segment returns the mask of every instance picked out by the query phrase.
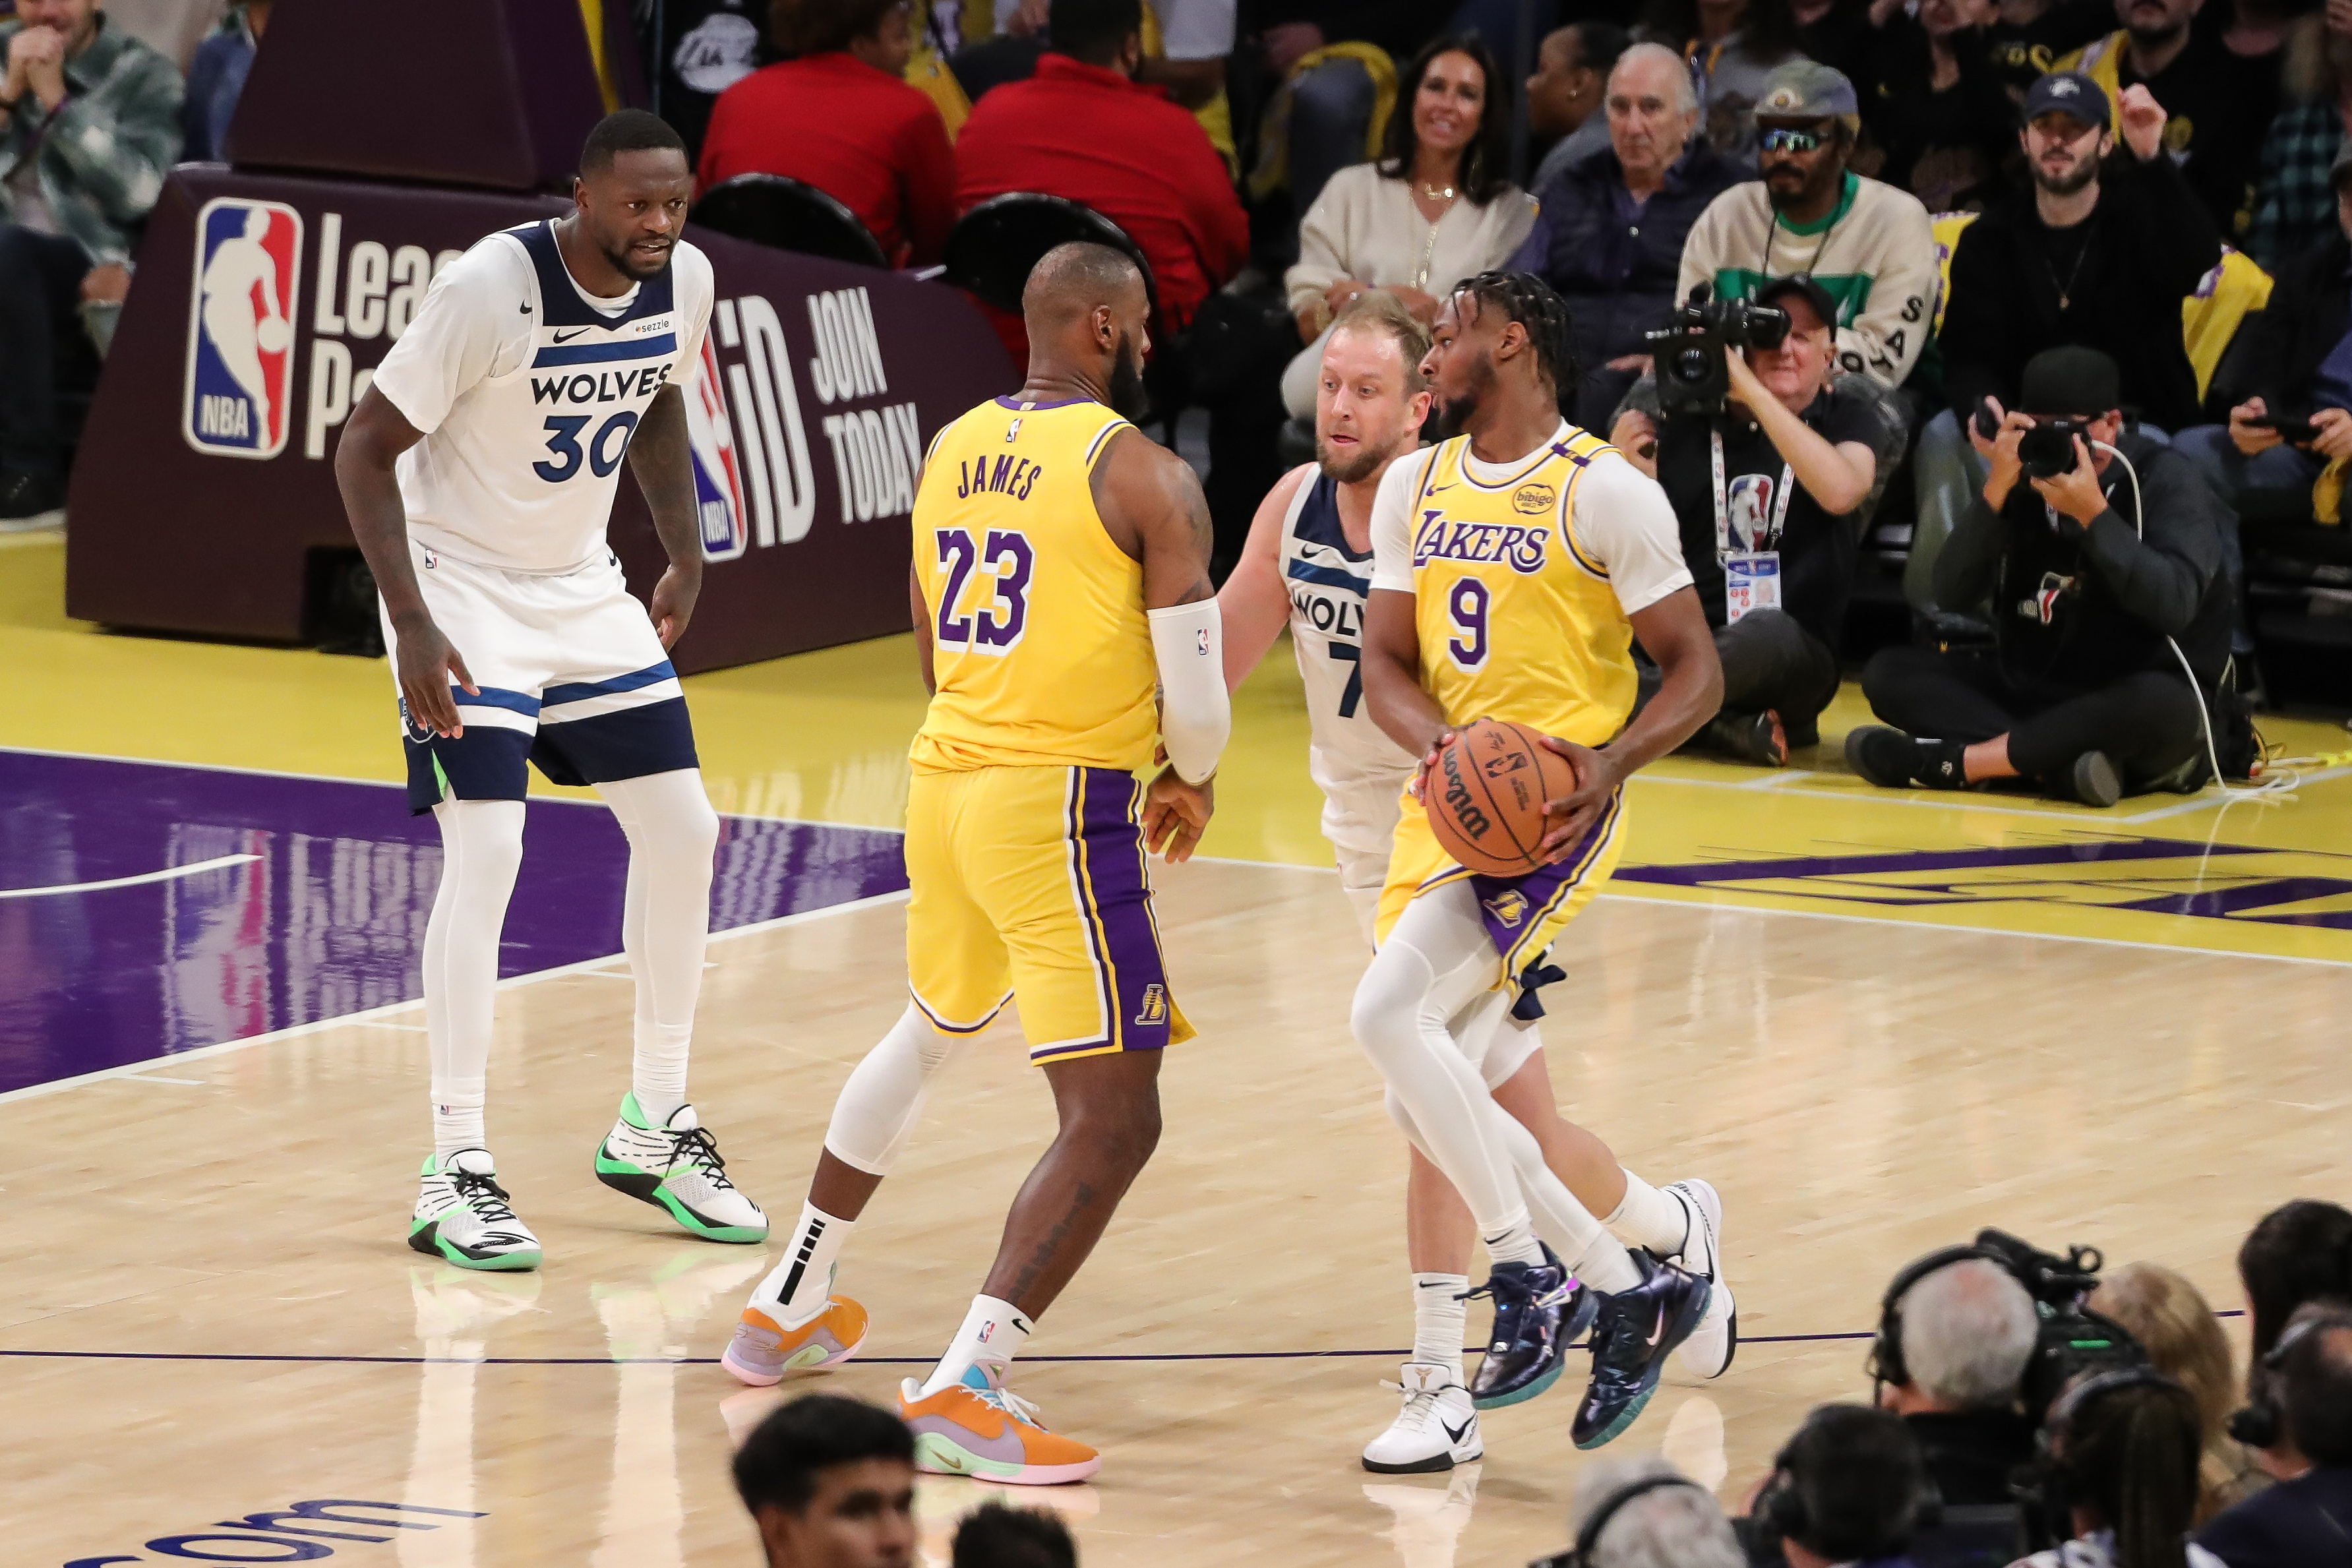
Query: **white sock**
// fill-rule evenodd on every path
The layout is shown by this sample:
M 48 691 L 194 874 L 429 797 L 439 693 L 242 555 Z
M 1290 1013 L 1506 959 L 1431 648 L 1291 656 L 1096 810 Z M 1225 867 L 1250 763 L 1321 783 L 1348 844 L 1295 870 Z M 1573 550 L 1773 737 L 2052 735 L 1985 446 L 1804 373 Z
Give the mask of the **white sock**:
M 718 822 L 697 769 L 685 769 L 596 785 L 631 842 L 622 934 L 635 988 L 632 1089 L 649 1124 L 661 1128 L 686 1100 L 690 1036 L 703 973 Z
M 430 1097 L 436 1158 L 485 1144 L 484 1111 L 487 1063 L 492 1029 L 500 935 L 521 854 L 524 805 L 520 801 L 444 801 L 433 809 L 443 839 L 443 871 L 427 924 L 422 963 L 431 1077 Z
M 922 1386 L 918 1397 L 927 1397 L 964 1379 L 965 1373 L 976 1365 L 983 1367 L 992 1384 L 1001 1384 L 1008 1364 L 1034 1329 L 1030 1320 L 1011 1303 L 985 1295 L 976 1296 L 961 1327 L 949 1349 Z
M 1542 1250 L 1526 1208 L 1522 1205 L 1514 1217 L 1507 1218 L 1500 1230 L 1492 1234 L 1483 1234 L 1481 1239 L 1493 1261 L 1541 1265 L 1544 1261 Z
M 768 1312 L 783 1328 L 797 1328 L 824 1310 L 829 1300 L 835 1265 L 840 1251 L 856 1222 L 828 1215 L 806 1201 L 788 1237 L 782 1261 L 764 1278 L 751 1297 L 751 1305 Z
M 1471 1288 L 1467 1277 L 1460 1274 L 1418 1272 L 1412 1275 L 1414 1321 L 1413 1362 L 1451 1367 L 1458 1381 L 1463 1375 L 1464 1340 L 1466 1333 L 1466 1305 L 1461 1298 Z
M 1687 1245 L 1689 1215 L 1681 1203 L 1626 1170 L 1626 1193 L 1619 1207 L 1601 1221 L 1623 1240 L 1644 1247 L 1661 1258 L 1679 1256 Z

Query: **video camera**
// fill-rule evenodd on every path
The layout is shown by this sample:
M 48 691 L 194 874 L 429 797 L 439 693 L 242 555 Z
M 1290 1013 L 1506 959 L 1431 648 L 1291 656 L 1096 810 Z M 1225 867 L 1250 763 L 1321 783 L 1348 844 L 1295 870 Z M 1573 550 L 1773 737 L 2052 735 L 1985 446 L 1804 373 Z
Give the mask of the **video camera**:
M 1686 303 L 1676 308 L 1668 325 L 1644 332 L 1644 341 L 1652 346 L 1661 412 L 1664 417 L 1691 416 L 1712 417 L 1723 412 L 1729 387 L 1727 353 L 1751 347 L 1775 349 L 1785 340 L 1791 321 L 1785 311 L 1743 300 L 1713 300 L 1709 284 L 1695 285 Z
M 2097 1247 L 2071 1247 L 2063 1258 L 2040 1251 L 2022 1239 L 1989 1227 L 1979 1232 L 1973 1244 L 2017 1279 L 2033 1301 L 2039 1326 L 2034 1349 L 2020 1383 L 2025 1414 L 2038 1428 L 2065 1386 L 2081 1374 L 2147 1364 L 2147 1352 L 2123 1326 L 2083 1306 L 2084 1300 L 2097 1287 L 2104 1258 Z

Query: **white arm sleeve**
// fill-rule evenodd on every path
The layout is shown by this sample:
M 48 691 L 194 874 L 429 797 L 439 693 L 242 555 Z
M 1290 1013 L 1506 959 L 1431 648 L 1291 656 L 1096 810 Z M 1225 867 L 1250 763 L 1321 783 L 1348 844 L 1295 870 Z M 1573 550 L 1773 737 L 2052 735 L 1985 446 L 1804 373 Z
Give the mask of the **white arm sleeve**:
M 1694 582 L 1682 552 L 1678 521 L 1661 487 L 1623 458 L 1595 461 L 1576 488 L 1572 528 L 1580 549 L 1604 566 L 1616 598 L 1628 615 L 1635 614 Z
M 1148 612 L 1161 692 L 1161 734 L 1171 765 L 1185 783 L 1197 784 L 1214 772 L 1231 731 L 1231 707 L 1223 675 L 1221 613 L 1216 601 L 1213 598 Z

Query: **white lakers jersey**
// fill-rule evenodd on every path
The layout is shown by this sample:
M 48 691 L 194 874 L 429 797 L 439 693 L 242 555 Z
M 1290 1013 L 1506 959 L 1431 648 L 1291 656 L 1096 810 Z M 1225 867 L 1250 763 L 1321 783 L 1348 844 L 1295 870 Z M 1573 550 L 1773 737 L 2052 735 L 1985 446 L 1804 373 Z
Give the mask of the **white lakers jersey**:
M 1297 487 L 1286 513 L 1280 545 L 1280 567 L 1291 602 L 1290 627 L 1310 717 L 1309 773 L 1327 793 L 1370 782 L 1395 787 L 1417 763 L 1378 727 L 1362 700 L 1360 658 L 1373 563 L 1371 551 L 1355 552 L 1349 547 L 1338 510 L 1336 481 L 1318 472 Z
M 622 462 L 638 421 L 664 385 L 689 380 L 713 305 L 714 276 L 703 252 L 680 240 L 667 270 L 617 299 L 602 299 L 581 290 L 561 258 L 551 222 L 543 221 L 488 236 L 444 269 L 377 371 L 373 383 L 425 437 L 400 457 L 396 472 L 413 540 L 455 558 L 513 571 L 556 574 L 576 568 L 603 550 Z

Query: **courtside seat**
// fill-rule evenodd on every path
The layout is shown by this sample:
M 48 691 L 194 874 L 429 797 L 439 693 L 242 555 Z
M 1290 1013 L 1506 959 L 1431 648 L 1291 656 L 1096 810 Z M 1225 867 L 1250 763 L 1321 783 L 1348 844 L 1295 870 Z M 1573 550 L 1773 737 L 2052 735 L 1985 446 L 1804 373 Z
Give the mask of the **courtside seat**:
M 1141 272 L 1157 329 L 1157 285 L 1150 264 L 1135 241 L 1114 221 L 1079 202 L 1042 193 L 1012 192 L 982 201 L 962 216 L 950 231 L 944 247 L 945 279 L 995 310 L 1019 316 L 1024 285 L 1036 262 L 1057 245 L 1083 241 L 1105 245 L 1129 256 Z
M 714 184 L 692 207 L 688 221 L 730 237 L 793 252 L 883 268 L 888 265 L 879 243 L 847 205 L 806 182 L 770 173 L 745 173 Z

